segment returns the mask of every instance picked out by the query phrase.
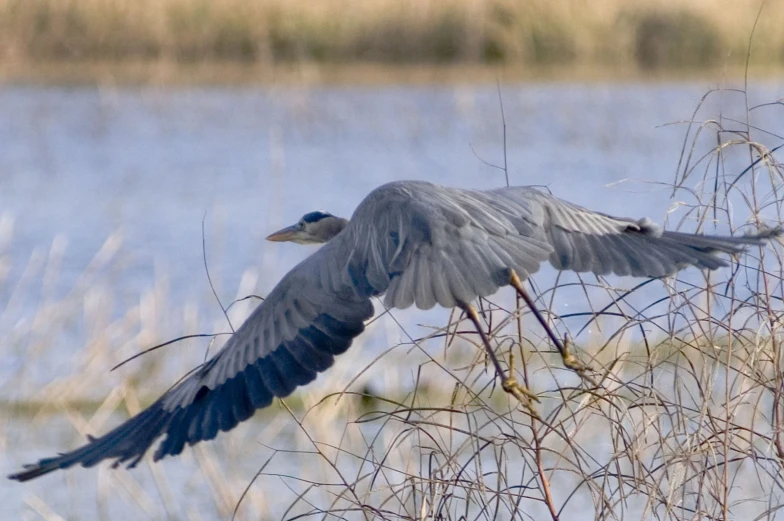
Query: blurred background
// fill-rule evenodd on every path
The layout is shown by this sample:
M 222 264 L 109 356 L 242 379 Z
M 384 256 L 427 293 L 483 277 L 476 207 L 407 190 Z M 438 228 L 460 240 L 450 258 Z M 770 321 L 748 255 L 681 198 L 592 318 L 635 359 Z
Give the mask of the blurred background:
M 565 0 L 556 3 L 542 0 L 372 0 L 325 0 L 303 1 L 265 0 L 170 0 L 133 2 L 120 0 L 3 0 L 0 4 L 0 57 L 3 61 L 3 75 L 9 78 L 52 77 L 62 81 L 83 81 L 91 76 L 104 81 L 234 82 L 294 76 L 301 81 L 317 81 L 336 77 L 350 82 L 363 81 L 383 82 L 408 75 L 428 80 L 471 81 L 487 66 L 495 66 L 513 75 L 536 78 L 547 72 L 565 77 L 604 78 L 609 69 L 622 76 L 666 70 L 681 75 L 701 70 L 745 67 L 752 27 L 757 24 L 749 65 L 769 71 L 781 67 L 784 56 L 784 37 L 779 29 L 784 21 L 784 11 L 779 0 L 765 2 L 720 0 L 643 0 L 629 3 L 619 0 Z M 494 79 L 499 73 L 495 69 L 483 75 Z M 364 64 L 346 71 L 339 66 Z M 450 72 L 448 66 L 460 65 L 458 70 Z
M 223 307 L 247 295 L 265 295 L 288 269 L 314 250 L 305 246 L 265 243 L 264 236 L 316 208 L 348 217 L 369 190 L 391 180 L 420 179 L 461 187 L 486 188 L 505 185 L 504 164 L 511 184 L 542 185 L 559 197 L 618 216 L 645 216 L 690 231 L 747 231 L 751 217 L 777 218 L 775 203 L 753 209 L 742 192 L 719 218 L 698 221 L 692 209 L 709 201 L 703 192 L 721 175 L 736 176 L 759 155 L 723 149 L 738 136 L 772 150 L 784 141 L 784 3 L 717 0 L 569 0 L 553 1 L 471 0 L 293 0 L 0 0 L 0 472 L 5 475 L 34 460 L 78 446 L 87 434 L 99 434 L 148 404 L 227 338 L 185 340 L 109 373 L 115 364 L 148 347 L 182 335 L 227 332 L 230 328 L 206 278 L 205 263 Z M 376 441 L 390 453 L 385 463 L 402 477 L 386 477 L 384 492 L 421 473 L 428 455 L 421 438 L 404 445 L 393 428 L 359 422 L 369 405 L 357 396 L 322 405 L 327 394 L 344 390 L 402 400 L 423 384 L 438 407 L 450 402 L 453 384 L 438 371 L 470 363 L 478 354 L 468 341 L 447 351 L 443 339 L 412 343 L 447 325 L 449 311 L 405 311 L 380 318 L 335 367 L 286 401 L 260 413 L 237 429 L 174 459 L 128 471 L 101 468 L 57 473 L 26 484 L 0 485 L 0 517 L 7 519 L 228 519 L 248 486 L 239 519 L 281 518 L 333 508 L 339 495 L 323 484 L 357 480 Z M 553 293 L 544 303 L 560 316 L 592 309 L 584 289 Z M 596 502 L 589 492 L 561 497 L 566 519 L 593 519 Z M 583 347 L 600 341 L 614 325 L 582 328 L 584 317 L 561 321 Z M 398 518 L 415 519 L 426 504 L 413 495 L 395 505 Z M 633 307 L 668 296 L 660 283 L 628 297 Z M 252 299 L 234 304 L 227 314 L 236 328 L 258 302 Z M 552 287 L 558 274 L 548 267 L 535 277 L 540 288 Z M 478 502 L 472 519 L 509 519 L 514 513 L 489 514 Z M 336 454 L 314 457 L 313 432 Z M 630 502 L 630 518 L 646 518 L 646 502 Z M 598 454 L 612 454 L 602 439 L 585 442 Z M 368 505 L 379 497 L 379 480 L 366 488 Z M 525 507 L 532 517 L 549 512 L 535 501 Z M 738 518 L 759 513 L 754 504 L 742 503 Z M 631 288 L 641 281 L 612 279 L 618 287 Z M 366 512 L 342 513 L 347 519 L 373 518 Z M 641 340 L 631 333 L 616 340 L 630 345 Z M 514 306 L 511 295 L 499 295 L 498 305 Z M 596 308 L 610 299 L 606 292 L 592 300 Z M 690 273 L 684 280 L 704 283 L 701 273 Z M 562 380 L 576 386 L 576 376 L 564 373 Z M 476 370 L 486 385 L 493 374 Z M 766 489 L 760 481 L 748 496 Z

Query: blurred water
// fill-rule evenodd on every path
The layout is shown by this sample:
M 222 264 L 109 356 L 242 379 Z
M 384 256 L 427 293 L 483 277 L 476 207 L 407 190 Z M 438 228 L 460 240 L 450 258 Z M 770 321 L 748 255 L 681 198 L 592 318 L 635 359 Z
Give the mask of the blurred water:
M 286 270 L 310 251 L 295 245 L 266 244 L 262 237 L 310 210 L 321 209 L 348 216 L 366 193 L 383 182 L 401 179 L 420 179 L 463 187 L 503 186 L 504 173 L 483 163 L 503 164 L 503 134 L 496 86 L 420 87 L 392 86 L 383 88 L 317 87 L 145 89 L 4 87 L 0 89 L 0 215 L 14 230 L 1 252 L 8 271 L 0 290 L 1 323 L 10 330 L 34 317 L 44 290 L 33 282 L 12 309 L 7 306 L 33 252 L 48 253 L 56 237 L 66 240 L 59 277 L 50 290 L 55 295 L 65 295 L 112 232 L 122 232 L 123 270 L 113 280 L 113 315 L 120 315 L 154 287 L 156 278 L 165 273 L 169 298 L 175 302 L 191 302 L 211 321 L 222 316 L 210 294 L 201 257 L 203 217 L 211 272 L 223 302 L 231 301 L 247 268 L 258 270 L 257 293 L 266 294 Z M 667 188 L 644 182 L 616 183 L 626 179 L 668 183 L 674 179 L 686 129 L 684 125 L 660 126 L 689 118 L 709 84 L 699 83 L 527 84 L 502 86 L 510 183 L 546 185 L 553 193 L 578 204 L 625 216 L 648 215 L 661 222 L 671 201 Z M 45 359 L 25 357 L 25 338 L 13 338 L 0 363 L 0 378 L 6 381 L 23 366 L 37 366 L 26 384 L 0 387 L 1 399 L 28 398 L 37 383 L 50 381 L 68 371 L 73 348 L 89 333 L 77 322 Z M 50 436 L 44 445 L 13 446 L 20 438 L 10 436 L 0 468 L 6 474 L 21 462 L 65 448 Z M 712 95 L 697 120 L 720 115 L 744 118 L 745 101 L 737 92 Z M 21 485 L 3 484 L 0 490 L 1 517 L 14 518 L 25 509 L 20 501 Z M 781 108 L 754 112 L 754 124 L 780 135 L 784 134 Z M 779 84 L 753 84 L 751 104 L 782 97 Z M 556 275 L 548 267 L 538 276 L 543 286 Z M 55 505 L 69 505 L 69 497 L 47 497 Z M 568 301 L 558 300 L 557 312 L 568 312 Z M 760 140 L 778 144 L 775 136 L 761 134 Z M 45 498 L 46 489 L 35 488 Z

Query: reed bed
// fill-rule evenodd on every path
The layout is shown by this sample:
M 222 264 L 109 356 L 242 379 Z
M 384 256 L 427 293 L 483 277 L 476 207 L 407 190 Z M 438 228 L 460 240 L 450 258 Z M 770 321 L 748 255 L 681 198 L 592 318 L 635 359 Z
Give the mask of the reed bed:
M 236 61 L 269 65 L 290 62 L 488 63 L 526 66 L 555 65 L 612 65 L 646 69 L 720 66 L 745 63 L 749 32 L 761 10 L 752 56 L 753 63 L 771 66 L 784 62 L 784 36 L 779 29 L 784 23 L 784 3 L 780 0 L 764 2 L 734 2 L 730 0 L 645 0 L 637 2 L 618 0 L 517 1 L 513 0 L 435 0 L 424 2 L 409 0 L 317 0 L 313 1 L 245 0 L 139 0 L 1 0 L 0 5 L 0 59 L 9 64 L 60 61 L 152 61 L 175 62 Z
M 539 419 L 502 392 L 468 321 L 456 313 L 424 335 L 414 334 L 400 311 L 376 318 L 350 352 L 374 354 L 360 365 L 348 354 L 317 381 L 212 442 L 200 444 L 167 463 L 150 464 L 130 472 L 106 469 L 61 473 L 58 484 L 70 500 L 58 502 L 51 482 L 24 497 L 28 509 L 43 518 L 296 519 L 484 520 L 531 519 L 774 519 L 784 504 L 784 368 L 782 346 L 783 266 L 780 243 L 750 251 L 728 269 L 695 280 L 688 276 L 646 283 L 565 274 L 552 288 L 531 286 L 542 309 L 549 310 L 556 295 L 575 295 L 570 315 L 547 314 L 556 329 L 581 339 L 584 326 L 595 330 L 589 341 L 577 344 L 579 356 L 595 368 L 596 387 L 566 370 L 526 310 L 506 292 L 480 302 L 488 334 L 517 377 L 540 396 Z M 64 433 L 97 434 L 152 401 L 178 375 L 204 358 L 204 344 L 189 340 L 186 348 L 146 356 L 112 375 L 105 370 L 138 350 L 184 332 L 225 331 L 225 323 L 204 323 L 190 305 L 169 301 L 165 276 L 130 309 L 112 314 L 111 280 L 122 273 L 121 238 L 112 235 L 68 295 L 56 296 L 46 290 L 54 283 L 62 250 L 58 245 L 32 259 L 23 276 L 12 286 L 0 276 L 7 305 L 0 316 L 6 360 L 19 362 L 19 371 L 3 385 L 35 400 L 4 406 L 13 413 L 0 432 L 0 449 L 16 464 L 20 440 L 30 428 L 51 438 L 52 447 L 77 444 Z M 670 228 L 742 233 L 782 224 L 784 173 L 779 151 L 784 139 L 753 124 L 758 111 L 782 110 L 780 101 L 749 108 L 743 92 L 711 91 L 703 101 L 715 96 L 734 97 L 744 115 L 704 113 L 702 103 L 683 124 L 685 136 L 679 169 L 671 187 L 673 207 L 688 208 Z M 37 389 L 34 367 L 47 360 L 46 352 L 75 327 L 86 333 L 87 342 L 70 363 L 71 375 Z M 19 321 L 19 302 L 41 283 L 38 316 Z M 11 224 L 0 220 L 0 255 L 12 242 Z M 641 305 L 630 296 L 653 283 L 657 296 Z M 387 338 L 381 350 L 363 350 L 366 338 Z M 236 290 L 238 299 L 253 290 L 249 282 Z M 65 512 L 51 506 L 71 504 Z

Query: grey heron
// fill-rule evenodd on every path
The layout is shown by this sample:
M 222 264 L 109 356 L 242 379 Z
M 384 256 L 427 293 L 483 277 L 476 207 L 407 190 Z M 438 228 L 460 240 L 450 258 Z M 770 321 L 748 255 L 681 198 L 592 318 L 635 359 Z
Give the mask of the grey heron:
M 519 396 L 526 391 L 501 369 L 470 302 L 510 285 L 525 296 L 521 283 L 547 260 L 558 270 L 651 277 L 668 276 L 689 265 L 712 270 L 729 264 L 720 254 L 736 254 L 780 234 L 779 228 L 755 235 L 723 237 L 665 231 L 646 218 L 640 220 L 613 217 L 574 205 L 531 187 L 510 187 L 487 190 L 462 190 L 413 180 L 389 183 L 372 191 L 360 204 L 349 221 L 323 212 L 308 213 L 296 224 L 271 235 L 270 240 L 326 244 L 289 271 L 215 356 L 143 411 L 102 436 L 72 451 L 42 460 L 9 477 L 22 482 L 78 463 L 88 468 L 107 458 L 134 468 L 157 439 L 165 434 L 154 454 L 154 460 L 181 453 L 185 446 L 212 439 L 252 416 L 255 410 L 269 405 L 274 397 L 287 397 L 296 387 L 309 383 L 333 364 L 334 357 L 346 351 L 375 311 L 370 298 L 384 294 L 384 305 L 397 308 L 461 307 L 476 325 L 506 391 Z M 579 371 L 584 367 L 561 347 L 564 362 Z

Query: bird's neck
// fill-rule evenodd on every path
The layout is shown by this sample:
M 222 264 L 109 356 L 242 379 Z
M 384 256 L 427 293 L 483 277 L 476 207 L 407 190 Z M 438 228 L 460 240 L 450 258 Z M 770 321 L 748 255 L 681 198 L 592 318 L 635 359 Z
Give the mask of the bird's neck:
M 340 233 L 347 225 L 349 221 L 346 219 L 338 217 L 335 217 L 330 219 L 328 223 L 324 223 L 325 226 L 324 235 L 330 240 Z

